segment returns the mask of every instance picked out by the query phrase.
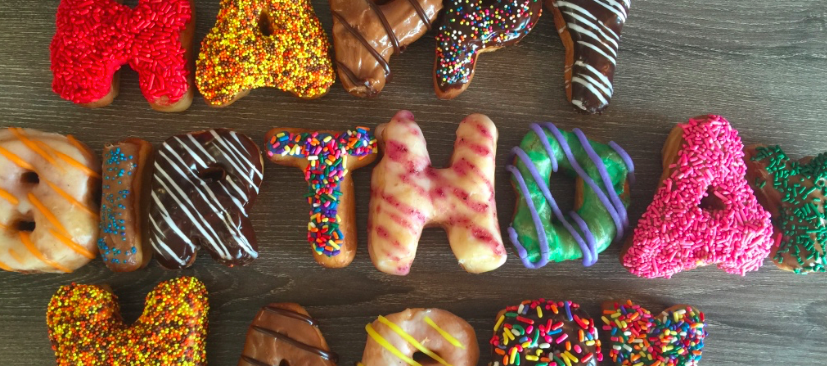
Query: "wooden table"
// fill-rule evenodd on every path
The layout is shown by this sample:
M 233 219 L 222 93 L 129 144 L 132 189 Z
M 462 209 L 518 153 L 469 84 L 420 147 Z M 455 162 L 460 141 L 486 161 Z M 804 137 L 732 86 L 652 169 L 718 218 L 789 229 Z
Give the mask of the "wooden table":
M 563 51 L 549 11 L 521 45 L 482 56 L 475 80 L 467 92 L 453 102 L 436 100 L 431 83 L 434 43 L 432 33 L 391 60 L 394 79 L 377 100 L 358 99 L 346 93 L 338 83 L 322 100 L 303 101 L 274 89 L 257 90 L 227 109 L 210 109 L 199 96 L 185 114 L 151 112 L 138 89 L 136 74 L 128 69 L 122 74 L 121 94 L 110 107 L 94 110 L 79 108 L 50 92 L 49 48 L 58 1 L 5 0 L 0 11 L 0 124 L 73 134 L 99 152 L 105 142 L 136 135 L 157 144 L 174 134 L 212 127 L 234 128 L 259 140 L 272 125 L 343 129 L 357 125 L 375 126 L 389 120 L 399 108 L 412 110 L 424 132 L 434 163 L 445 164 L 451 152 L 456 125 L 467 113 L 480 112 L 492 117 L 500 131 L 496 190 L 501 228 L 508 226 L 515 199 L 505 168 L 508 150 L 522 139 L 532 121 L 552 121 L 564 128 L 580 127 L 592 138 L 616 141 L 632 155 L 638 170 L 630 215 L 634 223 L 651 200 L 660 174 L 660 148 L 673 124 L 699 114 L 718 113 L 729 118 L 746 143 L 778 143 L 793 157 L 827 150 L 822 134 L 827 110 L 827 3 L 822 0 L 705 0 L 635 0 L 623 33 L 614 101 L 603 116 L 578 115 L 565 100 L 563 89 Z M 827 284 L 825 275 L 798 276 L 778 270 L 768 259 L 759 272 L 742 277 L 726 274 L 714 267 L 682 273 L 669 280 L 642 280 L 630 274 L 618 263 L 619 245 L 608 248 L 594 267 L 584 269 L 578 261 L 555 264 L 533 271 L 524 268 L 508 243 L 510 258 L 500 270 L 481 275 L 466 274 L 455 262 L 443 230 L 426 229 L 410 276 L 397 278 L 378 272 L 370 262 L 365 240 L 370 168 L 356 171 L 360 244 L 354 264 L 342 270 L 323 269 L 314 262 L 305 240 L 307 205 L 301 197 L 307 188 L 298 170 L 266 163 L 262 192 L 251 214 L 261 247 L 261 258 L 244 268 L 225 268 L 203 253 L 191 269 L 167 272 L 154 263 L 144 270 L 126 274 L 113 274 L 98 260 L 70 275 L 24 275 L 0 272 L 0 362 L 4 365 L 48 365 L 54 361 L 45 323 L 45 308 L 57 287 L 71 283 L 109 283 L 120 298 L 125 317 L 131 321 L 140 314 L 146 293 L 162 280 L 188 274 L 204 281 L 210 293 L 210 330 L 207 349 L 210 365 L 234 365 L 238 359 L 249 323 L 260 307 L 270 302 L 299 302 L 317 318 L 332 349 L 340 354 L 342 366 L 360 360 L 366 337 L 364 325 L 379 316 L 412 307 L 439 307 L 465 318 L 476 328 L 482 351 L 480 365 L 489 362 L 487 343 L 497 310 L 525 299 L 542 297 L 577 301 L 595 316 L 603 300 L 631 298 L 656 312 L 675 303 L 692 303 L 707 313 L 709 335 L 702 365 L 823 365 L 827 323 Z M 201 40 L 214 22 L 219 0 L 197 1 L 197 40 Z M 571 183 L 555 178 L 553 191 L 571 206 Z M 328 33 L 333 22 L 326 1 L 312 1 Z

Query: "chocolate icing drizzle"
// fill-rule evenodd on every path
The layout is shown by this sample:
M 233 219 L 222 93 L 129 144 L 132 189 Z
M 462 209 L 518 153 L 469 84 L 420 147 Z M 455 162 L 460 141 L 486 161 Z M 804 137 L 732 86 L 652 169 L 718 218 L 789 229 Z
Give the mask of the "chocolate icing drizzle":
M 480 0 L 476 1 L 458 0 L 448 0 L 437 36 L 436 65 L 435 74 L 438 86 L 442 90 L 461 87 L 469 82 L 473 74 L 477 56 L 484 48 L 509 46 L 517 43 L 531 31 L 542 13 L 542 2 L 535 0 Z
M 613 92 L 613 76 L 616 68 L 617 56 L 622 28 L 626 20 L 631 0 L 551 0 L 560 36 L 565 38 L 565 29 L 570 36 L 575 58 L 566 60 L 566 68 L 571 70 L 567 75 L 566 85 L 571 103 L 581 110 L 591 113 L 600 113 L 609 105 Z M 558 24 L 561 17 L 565 24 Z
M 308 316 L 289 310 L 268 305 L 268 306 L 264 307 L 263 310 L 276 314 L 289 317 L 303 321 L 312 326 L 317 326 L 315 320 Z
M 329 351 L 303 343 L 283 333 L 257 325 L 255 323 L 250 327 L 257 332 L 288 344 L 301 350 L 315 354 L 326 360 L 336 363 L 338 362 L 338 356 L 335 352 Z M 315 328 L 317 324 L 315 320 L 308 316 L 291 310 L 270 305 L 262 307 L 262 311 L 302 321 Z M 269 364 L 249 356 L 242 354 L 241 359 L 251 364 L 258 366 L 279 366 Z
M 338 356 L 335 352 L 326 351 L 316 347 L 314 347 L 298 341 L 282 333 L 258 326 L 252 326 L 253 329 L 261 333 L 272 337 L 278 340 L 283 341 L 293 346 L 308 352 L 314 353 L 327 360 L 338 362 Z
M 391 70 L 387 61 L 370 43 L 359 30 L 354 27 L 338 12 L 333 9 L 332 14 L 350 34 L 354 36 L 363 46 L 376 60 L 384 70 L 386 79 L 390 81 L 391 75 Z M 377 17 L 388 36 L 394 49 L 394 54 L 399 54 L 403 50 L 395 33 L 392 26 L 378 5 L 371 0 L 364 0 Z M 426 12 L 416 0 L 406 0 L 413 8 L 419 17 L 429 29 L 431 24 Z M 341 62 L 337 61 L 337 67 L 342 70 L 352 84 L 357 85 L 366 83 L 366 80 L 360 83 L 359 79 L 351 69 Z

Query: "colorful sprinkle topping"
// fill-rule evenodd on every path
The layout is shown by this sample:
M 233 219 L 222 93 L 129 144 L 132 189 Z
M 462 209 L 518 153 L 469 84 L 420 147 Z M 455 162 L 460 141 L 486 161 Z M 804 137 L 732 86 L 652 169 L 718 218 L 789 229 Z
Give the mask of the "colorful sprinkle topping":
M 58 366 L 149 365 L 170 365 L 189 366 L 206 365 L 205 343 L 207 332 L 207 314 L 209 308 L 206 289 L 199 280 L 189 277 L 183 277 L 161 283 L 147 295 L 144 311 L 140 318 L 131 326 L 126 326 L 121 319 L 117 297 L 99 286 L 74 284 L 61 287 L 52 298 L 47 311 L 47 323 L 52 346 L 55 352 Z
M 628 300 L 623 306 L 615 304 L 612 308 L 604 310 L 602 318 L 604 323 L 603 330 L 610 333 L 612 347 L 610 353 L 612 360 L 623 366 L 696 366 L 701 359 L 706 335 L 704 314 L 691 306 L 668 309 L 656 317 L 646 310 Z
M 334 80 L 333 68 L 328 53 L 330 47 L 325 33 L 308 0 L 285 1 L 281 0 L 222 0 L 216 24 L 203 41 L 197 64 L 196 82 L 206 101 L 212 105 L 225 105 L 230 103 L 240 94 L 248 90 L 263 87 L 273 87 L 290 92 L 301 98 L 314 98 L 326 94 Z
M 773 244 L 770 214 L 760 206 L 745 178 L 746 168 L 743 158 L 743 145 L 738 134 L 723 117 L 710 115 L 706 118 L 692 119 L 682 126 L 682 142 L 673 162 L 668 168 L 672 171 L 658 190 L 653 201 L 641 218 L 634 232 L 633 242 L 622 258 L 623 264 L 635 275 L 648 278 L 669 277 L 683 270 L 714 263 L 727 272 L 741 275 L 759 269 Z
M 436 54 L 437 58 L 436 79 L 443 90 L 450 86 L 456 86 L 468 83 L 475 67 L 476 58 L 480 51 L 488 47 L 500 47 L 514 44 L 530 32 L 542 12 L 542 2 L 538 0 L 479 0 L 475 1 L 461 0 L 449 0 L 436 38 L 437 44 Z
M 494 361 L 493 366 L 508 365 L 565 366 L 594 365 L 602 360 L 601 346 L 594 320 L 576 303 L 569 301 L 556 302 L 540 299 L 523 301 L 520 305 L 507 307 L 494 326 L 494 335 L 491 340 Z
M 112 191 L 112 185 L 123 186 L 123 179 L 130 178 L 138 166 L 133 156 L 124 154 L 118 146 L 104 152 L 102 189 L 105 193 L 102 198 L 100 221 L 99 227 L 102 235 L 98 239 L 97 243 L 104 262 L 110 261 L 116 264 L 133 262 L 132 257 L 139 251 L 133 244 L 129 250 L 122 250 L 115 247 L 110 248 L 106 243 L 103 234 L 110 238 L 119 237 L 121 241 L 126 242 L 127 237 L 124 212 L 128 209 L 125 204 L 130 198 L 131 191 L 127 188 L 116 192 Z M 127 169 L 120 168 L 125 162 Z
M 779 146 L 756 148 L 756 154 L 751 160 L 761 163 L 766 172 L 772 177 L 771 188 L 780 193 L 779 215 L 777 221 L 781 234 L 773 259 L 782 265 L 786 260 L 795 260 L 794 271 L 800 274 L 812 272 L 827 272 L 825 268 L 825 251 L 823 243 L 827 242 L 827 229 L 824 225 L 827 220 L 824 198 L 827 194 L 827 153 L 820 154 L 805 164 L 801 162 L 790 160 Z M 758 190 L 763 189 L 767 182 L 758 180 L 755 185 Z
M 308 240 L 318 255 L 334 256 L 340 253 L 340 247 L 344 239 L 344 234 L 340 229 L 341 219 L 338 214 L 339 198 L 342 194 L 340 187 L 341 182 L 348 173 L 347 160 L 349 156 L 362 158 L 377 152 L 376 140 L 366 127 L 358 127 L 336 135 L 317 132 L 302 133 L 298 134 L 283 132 L 274 135 L 269 142 L 267 148 L 268 156 L 279 155 L 305 158 L 310 161 L 305 171 L 305 179 L 309 185 L 309 192 L 306 196 L 311 207 L 308 229 Z
M 54 77 L 52 88 L 60 96 L 75 103 L 92 103 L 106 96 L 110 91 L 114 73 L 127 63 L 138 73 L 140 86 L 145 98 L 150 102 L 174 104 L 186 94 L 189 88 L 186 52 L 180 41 L 181 34 L 186 28 L 192 17 L 192 9 L 189 0 L 140 0 L 134 10 L 113 0 L 62 0 L 58 8 L 56 20 L 57 31 L 50 46 L 51 54 L 51 67 Z

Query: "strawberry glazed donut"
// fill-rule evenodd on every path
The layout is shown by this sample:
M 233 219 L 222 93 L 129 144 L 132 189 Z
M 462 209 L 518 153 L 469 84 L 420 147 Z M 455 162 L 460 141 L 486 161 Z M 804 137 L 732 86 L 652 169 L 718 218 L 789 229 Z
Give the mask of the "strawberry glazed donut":
M 362 360 L 357 366 L 373 366 L 402 365 L 419 366 L 437 364 L 455 366 L 476 366 L 479 356 L 479 349 L 474 329 L 463 319 L 445 310 L 420 308 L 406 310 L 386 317 L 382 316 L 365 327 L 368 337 Z M 418 355 L 425 355 L 424 359 L 430 358 L 429 363 L 418 359 Z

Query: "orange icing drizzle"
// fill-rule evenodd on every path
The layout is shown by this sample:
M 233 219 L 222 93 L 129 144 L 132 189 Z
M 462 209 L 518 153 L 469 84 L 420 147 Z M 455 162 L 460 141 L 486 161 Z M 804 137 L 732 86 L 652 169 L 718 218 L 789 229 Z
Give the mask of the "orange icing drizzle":
M 84 151 L 88 149 L 89 148 L 79 141 L 72 135 L 66 135 L 66 137 L 70 144 L 71 144 L 78 149 L 82 151 Z
M 18 233 L 21 241 L 30 253 L 48 265 L 60 271 L 71 274 L 72 270 L 71 270 L 45 257 L 36 247 L 31 241 L 28 233 L 22 231 Z
M 8 201 L 13 205 L 18 205 L 19 203 L 19 199 L 9 192 L 1 188 L 0 189 L 0 198 L 2 198 Z
M 70 234 L 54 215 L 51 211 L 50 211 L 35 197 L 33 193 L 29 192 L 28 197 L 29 200 L 35 208 L 43 214 L 48 221 L 60 231 L 60 233 L 69 236 Z
M 11 257 L 16 261 L 21 264 L 25 263 L 24 262 L 24 259 L 18 253 L 12 249 L 9 249 L 8 252 Z
M 0 146 L 0 155 L 2 155 L 17 165 L 26 170 L 35 171 L 35 168 L 27 162 L 23 160 L 19 157 L 11 152 Z
M 55 159 L 45 151 L 39 147 L 36 143 L 25 136 L 25 132 L 19 128 L 8 128 L 21 142 L 50 163 L 55 166 L 62 169 L 57 163 Z
M 101 178 L 100 174 L 92 170 L 82 163 L 78 161 L 70 156 L 51 147 L 47 145 L 41 141 L 34 142 L 40 147 L 49 152 L 53 154 L 70 165 L 80 170 L 87 175 L 96 178 Z
M 88 250 L 76 242 L 52 229 L 48 229 L 49 233 L 60 241 L 65 245 L 74 251 L 81 255 L 90 259 L 94 259 L 96 257 L 95 253 Z
M 52 183 L 48 181 L 44 180 L 45 183 L 52 189 L 62 197 L 71 203 L 90 215 L 96 219 L 98 218 L 98 213 L 95 211 L 89 208 L 79 201 L 75 199 L 70 195 Z
M 7 271 L 13 271 L 10 267 L 1 261 L 0 262 L 0 269 Z

